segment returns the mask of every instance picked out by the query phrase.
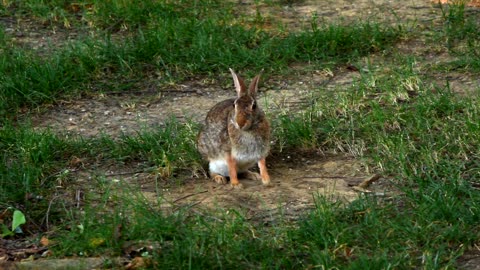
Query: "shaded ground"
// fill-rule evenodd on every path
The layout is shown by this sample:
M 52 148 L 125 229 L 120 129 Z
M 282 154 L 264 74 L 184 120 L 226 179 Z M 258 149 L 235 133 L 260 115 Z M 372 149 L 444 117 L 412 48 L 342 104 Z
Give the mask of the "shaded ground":
M 245 187 L 241 190 L 233 190 L 228 186 L 217 185 L 203 176 L 183 176 L 175 182 L 158 181 L 158 177 L 150 173 L 133 173 L 118 165 L 104 169 L 75 171 L 80 187 L 93 175 L 105 175 L 107 181 L 131 184 L 140 188 L 147 199 L 157 201 L 160 197 L 167 212 L 182 206 L 191 206 L 192 211 L 238 208 L 245 213 L 247 218 L 264 223 L 273 222 L 280 215 L 294 220 L 304 211 L 313 207 L 316 194 L 347 202 L 355 200 L 360 192 L 366 191 L 376 196 L 388 197 L 395 193 L 389 178 L 380 178 L 365 189 L 357 188 L 360 183 L 371 178 L 374 173 L 365 168 L 360 161 L 342 154 L 326 154 L 318 152 L 305 155 L 294 153 L 285 153 L 280 156 L 270 156 L 268 161 L 273 183 L 272 187 L 263 187 L 260 182 L 240 179 Z M 233 87 L 227 89 L 214 85 L 191 81 L 166 89 L 157 89 L 154 82 L 146 82 L 124 92 L 133 94 L 101 94 L 77 100 L 66 100 L 32 117 L 34 126 L 40 129 L 47 128 L 63 133 L 85 136 L 95 136 L 102 133 L 117 136 L 122 133 L 132 133 L 143 127 L 160 127 L 167 118 L 173 116 L 181 120 L 187 118 L 200 122 L 213 104 L 234 95 Z M 257 7 L 265 17 L 280 17 L 291 32 L 308 24 L 314 12 L 321 22 L 347 22 L 363 18 L 379 19 L 393 23 L 407 23 L 429 26 L 441 20 L 441 9 L 426 0 L 398 1 L 364 0 L 360 1 L 333 1 L 301 1 L 295 4 L 273 6 L 261 5 L 257 6 L 251 1 L 239 1 L 244 13 L 255 12 Z M 280 110 L 298 110 L 303 108 L 315 91 L 343 91 L 361 76 L 358 72 L 342 67 L 335 71 L 317 70 L 303 72 L 298 77 L 282 78 L 266 78 L 261 84 L 259 97 L 267 112 L 272 114 Z M 6 32 L 16 36 L 16 42 L 37 49 L 45 48 L 51 42 L 63 42 L 75 36 L 64 29 L 60 31 L 39 29 L 27 24 L 24 28 L 13 21 L 5 19 L 1 22 L 7 25 Z M 398 43 L 397 50 L 418 56 L 418 69 L 427 69 L 432 63 L 447 62 L 454 59 L 443 50 L 439 52 L 425 47 L 425 43 L 420 40 Z M 447 78 L 453 91 L 464 94 L 479 88 L 480 79 L 472 75 L 452 71 L 446 79 L 443 74 L 431 74 L 429 80 L 442 86 Z M 478 252 L 471 252 L 462 263 L 463 269 L 477 269 Z M 373 55 L 360 69 L 386 61 L 383 55 Z
M 358 185 L 371 177 L 359 162 L 344 156 L 324 156 L 318 153 L 312 153 L 308 155 L 287 157 L 279 160 L 274 157 L 270 157 L 270 172 L 272 179 L 272 185 L 266 187 L 259 181 L 239 179 L 244 186 L 242 190 L 233 189 L 230 185 L 219 185 L 209 179 L 192 177 L 180 179 L 181 183 L 161 184 L 162 190 L 158 189 L 158 180 L 152 175 L 137 175 L 123 178 L 109 177 L 117 181 L 121 179 L 127 182 L 134 182 L 142 178 L 141 189 L 145 197 L 153 201 L 160 199 L 165 210 L 169 211 L 184 206 L 194 207 L 200 210 L 217 209 L 226 209 L 235 208 L 245 213 L 246 217 L 262 222 L 267 222 L 278 217 L 281 212 L 284 218 L 295 219 L 302 215 L 303 211 L 314 207 L 314 196 L 327 196 L 334 200 L 339 200 L 345 202 L 351 201 L 358 197 Z M 384 193 L 390 185 L 387 179 L 382 179 L 373 183 L 364 191 L 379 196 L 390 196 L 390 192 Z

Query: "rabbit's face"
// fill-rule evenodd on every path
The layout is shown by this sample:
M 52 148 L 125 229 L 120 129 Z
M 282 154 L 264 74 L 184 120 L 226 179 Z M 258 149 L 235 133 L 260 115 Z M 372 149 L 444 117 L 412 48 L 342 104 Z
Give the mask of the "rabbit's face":
M 251 127 L 254 117 L 255 113 L 257 109 L 256 100 L 250 96 L 246 95 L 236 99 L 234 103 L 235 109 L 234 119 L 231 120 L 237 129 L 247 130 Z

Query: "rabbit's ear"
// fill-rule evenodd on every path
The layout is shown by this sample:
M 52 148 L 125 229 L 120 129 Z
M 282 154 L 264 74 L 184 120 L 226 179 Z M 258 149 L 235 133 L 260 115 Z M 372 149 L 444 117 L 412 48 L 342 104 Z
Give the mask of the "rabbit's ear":
M 250 83 L 249 90 L 249 94 L 254 97 L 256 96 L 256 93 L 258 89 L 258 85 L 260 78 L 260 77 L 263 72 L 263 68 L 262 70 L 257 76 L 253 78 L 252 82 Z
M 235 73 L 233 69 L 229 68 L 233 78 L 236 91 L 239 97 L 243 96 L 247 94 L 246 88 L 243 80 Z

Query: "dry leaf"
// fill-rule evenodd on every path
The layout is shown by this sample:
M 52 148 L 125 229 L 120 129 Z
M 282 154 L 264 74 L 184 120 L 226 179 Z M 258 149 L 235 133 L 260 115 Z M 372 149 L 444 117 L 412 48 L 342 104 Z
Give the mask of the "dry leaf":
M 105 243 L 105 239 L 103 238 L 92 238 L 91 240 L 90 238 L 89 244 L 90 246 L 95 248 L 96 247 L 103 245 Z
M 128 265 L 126 265 L 125 269 L 129 270 L 136 269 L 142 269 L 146 268 L 152 264 L 150 263 L 152 263 L 150 258 L 138 257 L 136 257 L 132 259 Z
M 42 236 L 42 238 L 40 240 L 40 245 L 45 247 L 48 246 L 49 246 L 50 242 L 50 241 L 46 236 Z

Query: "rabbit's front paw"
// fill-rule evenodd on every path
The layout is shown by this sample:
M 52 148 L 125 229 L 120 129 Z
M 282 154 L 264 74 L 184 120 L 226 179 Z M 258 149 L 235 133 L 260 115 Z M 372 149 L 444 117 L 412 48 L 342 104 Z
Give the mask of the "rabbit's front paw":
M 243 189 L 244 187 L 241 183 L 237 182 L 235 183 L 231 183 L 232 188 L 237 189 Z
M 227 181 L 226 177 L 217 174 L 212 177 L 214 181 L 218 184 L 226 184 L 227 182 Z
M 262 179 L 262 184 L 265 186 L 270 186 L 271 184 L 270 178 L 265 178 L 267 179 Z

